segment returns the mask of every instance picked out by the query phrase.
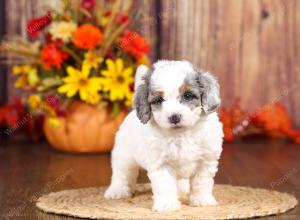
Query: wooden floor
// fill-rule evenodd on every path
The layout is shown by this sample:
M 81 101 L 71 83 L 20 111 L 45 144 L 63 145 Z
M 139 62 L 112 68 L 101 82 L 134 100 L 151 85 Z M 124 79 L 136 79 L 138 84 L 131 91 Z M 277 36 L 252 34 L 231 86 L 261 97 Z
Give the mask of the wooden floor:
M 109 154 L 99 155 L 75 155 L 62 153 L 51 149 L 46 143 L 12 142 L 0 146 L 0 219 L 72 219 L 74 218 L 51 215 L 41 212 L 35 208 L 34 204 L 36 199 L 42 194 L 65 189 L 107 185 L 109 182 L 111 174 Z M 232 144 L 225 144 L 219 170 L 216 179 L 217 183 L 267 188 L 290 193 L 300 199 L 300 145 L 278 141 L 270 141 L 260 140 L 258 141 L 248 140 Z M 300 219 L 300 206 L 285 214 L 263 219 Z M 144 172 L 138 180 L 142 182 L 148 181 Z

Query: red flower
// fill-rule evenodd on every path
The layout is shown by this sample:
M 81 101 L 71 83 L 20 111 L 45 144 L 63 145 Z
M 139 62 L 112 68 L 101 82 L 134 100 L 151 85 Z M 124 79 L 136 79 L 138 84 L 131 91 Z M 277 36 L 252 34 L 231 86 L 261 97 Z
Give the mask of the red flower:
M 120 25 L 125 23 L 129 21 L 129 17 L 125 15 L 121 14 L 123 13 L 117 12 L 115 16 L 115 19 L 116 23 Z M 103 14 L 105 15 L 103 16 L 110 17 L 112 13 L 110 12 L 112 11 L 107 11 Z
M 43 29 L 50 24 L 52 20 L 50 11 L 49 13 L 48 11 L 47 15 L 37 18 L 30 20 L 27 24 L 27 31 L 30 35 L 31 37 L 35 37 L 39 31 Z
M 148 42 L 141 36 L 138 33 L 134 32 L 127 32 L 121 36 L 120 43 L 120 48 L 126 52 L 130 53 L 133 56 L 137 59 L 138 59 L 142 56 L 150 51 L 150 48 Z
M 81 3 L 81 7 L 89 11 L 93 9 L 94 5 L 94 2 L 96 1 L 92 0 L 82 0 Z
M 13 101 L 2 106 L 0 106 L 0 124 L 3 124 L 12 128 L 19 126 L 20 122 L 25 114 L 27 113 L 26 109 L 25 109 L 20 100 L 21 99 L 15 98 Z
M 3 106 L 0 106 L 0 124 L 4 124 L 10 127 L 15 127 L 17 124 L 19 120 L 19 118 L 16 111 L 12 107 L 11 105 L 7 105 Z
M 131 92 L 134 92 L 134 83 L 131 83 L 129 86 Z
M 41 138 L 42 136 L 43 128 L 42 130 L 43 124 L 43 116 L 41 115 L 34 115 L 30 112 L 27 111 L 27 110 L 21 102 L 20 99 L 16 98 L 11 102 L 2 106 L 0 106 L 0 126 L 3 125 L 7 127 L 7 129 L 3 131 L 7 135 L 12 135 L 17 132 L 20 131 L 24 132 L 25 135 L 29 138 L 33 140 L 37 140 Z
M 64 110 L 62 110 L 60 106 L 61 102 L 61 101 L 58 96 L 52 94 L 48 94 L 45 98 L 46 103 L 54 109 L 56 113 L 59 117 L 64 117 L 66 114 Z
M 44 36 L 45 43 L 49 43 L 53 42 L 52 37 L 52 36 L 48 31 Z M 60 39 L 55 39 L 55 41 L 59 40 Z
M 51 94 L 48 94 L 45 98 L 46 101 L 48 105 L 49 105 L 54 108 L 55 108 L 55 109 L 60 107 L 60 102 L 59 98 L 55 95 Z
M 60 50 L 58 44 L 52 43 L 48 43 L 50 44 L 45 45 L 41 51 L 41 61 L 43 65 L 46 70 L 50 69 L 51 67 L 55 67 L 59 69 L 61 68 L 61 66 L 66 59 L 68 58 L 68 54 Z

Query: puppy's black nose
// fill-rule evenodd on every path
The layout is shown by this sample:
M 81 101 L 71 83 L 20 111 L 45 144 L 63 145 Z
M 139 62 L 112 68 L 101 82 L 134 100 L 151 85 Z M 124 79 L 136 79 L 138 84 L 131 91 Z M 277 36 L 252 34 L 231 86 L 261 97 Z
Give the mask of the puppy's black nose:
M 174 114 L 172 115 L 168 118 L 170 123 L 172 124 L 176 124 L 175 125 L 179 123 L 181 120 L 181 115 L 179 114 Z

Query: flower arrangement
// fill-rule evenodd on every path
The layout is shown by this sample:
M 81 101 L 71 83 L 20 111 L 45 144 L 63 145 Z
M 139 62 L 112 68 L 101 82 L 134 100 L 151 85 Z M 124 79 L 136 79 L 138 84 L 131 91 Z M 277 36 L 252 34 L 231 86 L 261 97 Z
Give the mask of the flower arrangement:
M 63 116 L 64 106 L 71 101 L 79 101 L 98 106 L 110 106 L 112 116 L 116 116 L 121 108 L 132 104 L 134 73 L 139 64 L 148 64 L 147 54 L 151 51 L 149 45 L 144 37 L 132 30 L 132 15 L 137 12 L 132 10 L 132 1 L 105 1 L 105 5 L 93 0 L 63 0 L 60 10 L 51 9 L 46 15 L 29 21 L 27 27 L 31 40 L 16 38 L 1 43 L 0 50 L 4 54 L 11 54 L 10 58 L 19 64 L 12 67 L 12 71 L 17 77 L 15 86 L 30 93 L 27 102 L 33 112 L 41 109 L 49 116 L 53 118 Z M 53 101 L 49 103 L 49 98 Z
M 288 114 L 286 110 L 278 101 L 273 104 L 268 104 L 264 106 L 256 111 L 251 113 L 245 113 L 241 108 L 238 97 L 232 103 L 231 107 L 221 107 L 220 112 L 220 118 L 223 123 L 224 137 L 225 141 L 231 142 L 232 141 L 239 137 L 247 137 L 255 135 L 274 138 L 286 138 L 296 143 L 300 143 L 300 130 L 296 130 L 292 128 L 292 124 L 291 119 Z

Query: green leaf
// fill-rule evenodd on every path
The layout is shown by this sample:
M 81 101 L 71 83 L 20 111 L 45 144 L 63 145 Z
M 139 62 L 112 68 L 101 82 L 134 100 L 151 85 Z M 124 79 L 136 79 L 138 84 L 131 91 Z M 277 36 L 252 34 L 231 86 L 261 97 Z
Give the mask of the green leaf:
M 102 93 L 102 98 L 105 99 L 109 99 L 109 94 L 107 93 Z
M 72 99 L 67 99 L 65 98 L 61 100 L 63 100 L 63 101 L 61 105 L 62 110 L 63 109 L 66 109 L 68 105 L 72 102 Z
M 50 77 L 52 78 L 47 78 L 43 79 L 42 84 L 47 87 L 50 87 L 59 85 L 63 82 L 62 81 L 59 77 L 54 77 L 56 78 Z
M 36 69 L 32 69 L 28 74 L 28 79 L 29 85 L 33 86 L 37 84 L 39 81 L 39 77 L 37 73 L 37 70 Z
M 120 110 L 120 106 L 118 102 L 114 102 L 112 108 L 112 110 L 110 114 L 110 117 L 113 118 L 117 117 L 118 113 L 119 115 Z

